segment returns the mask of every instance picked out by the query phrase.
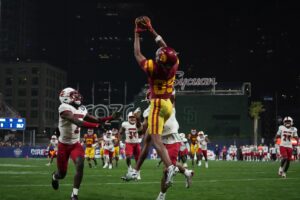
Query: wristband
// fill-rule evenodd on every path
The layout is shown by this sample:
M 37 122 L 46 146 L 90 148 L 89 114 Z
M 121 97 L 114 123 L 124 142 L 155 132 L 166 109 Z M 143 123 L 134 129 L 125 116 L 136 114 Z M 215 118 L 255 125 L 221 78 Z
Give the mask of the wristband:
M 158 42 L 162 40 L 162 38 L 159 34 L 157 37 L 156 35 L 155 42 Z
M 86 128 L 98 128 L 99 126 L 99 124 L 97 123 L 93 123 L 85 121 L 84 120 L 82 126 Z

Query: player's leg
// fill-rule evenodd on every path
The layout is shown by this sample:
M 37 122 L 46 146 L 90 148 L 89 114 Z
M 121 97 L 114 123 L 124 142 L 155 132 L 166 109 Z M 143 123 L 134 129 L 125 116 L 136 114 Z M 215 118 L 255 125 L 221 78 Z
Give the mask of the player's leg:
M 288 159 L 288 153 L 286 148 L 281 146 L 280 147 L 280 153 L 282 158 L 281 160 L 280 167 L 278 173 L 278 175 L 284 177 L 285 179 L 286 175 L 284 171 L 286 167 Z
M 151 102 L 150 111 L 148 119 L 148 126 L 150 136 L 151 134 L 151 139 L 156 150 L 158 155 L 159 155 L 162 160 L 167 168 L 168 172 L 166 182 L 166 184 L 172 184 L 173 178 L 177 171 L 177 167 L 173 165 L 170 159 L 167 151 L 163 143 L 162 142 L 161 135 L 163 131 L 164 124 L 172 114 L 172 108 L 173 108 L 172 104 L 170 100 L 158 99 L 152 99 Z
M 165 200 L 165 198 L 167 190 L 170 186 L 171 185 L 167 185 L 165 184 L 167 177 L 167 172 L 168 172 L 166 167 L 164 167 L 162 179 L 161 177 L 161 184 L 160 188 L 161 190 L 156 200 Z
M 136 143 L 138 144 L 134 144 L 133 153 L 136 163 L 141 153 L 141 151 L 140 144 Z M 137 173 L 137 180 L 141 180 L 140 170 L 138 170 Z
M 202 164 L 202 160 L 203 154 L 202 156 L 202 151 L 199 147 L 197 151 L 196 150 L 197 162 L 198 166 L 201 166 Z
M 184 151 L 180 153 L 180 159 L 183 165 L 183 167 L 185 167 L 186 169 L 187 165 L 187 155 L 186 148 Z
M 105 164 L 105 159 L 104 150 L 102 147 L 100 150 L 100 157 L 102 162 L 102 166 L 106 165 Z
M 116 162 L 116 167 L 118 167 L 119 153 L 119 147 L 115 147 L 114 157 Z
M 292 148 L 286 148 L 287 154 L 287 160 L 285 166 L 283 170 L 285 174 L 286 174 L 288 170 L 290 165 L 290 161 L 292 160 Z
M 73 200 L 77 200 L 78 198 L 78 193 L 82 180 L 83 176 L 84 162 L 84 151 L 82 147 L 79 143 L 77 143 L 73 145 L 73 148 L 70 155 L 75 165 L 76 172 L 74 176 L 73 186 L 73 190 L 71 195 L 71 199 Z
M 146 133 L 146 134 L 144 138 L 144 144 L 139 157 L 138 158 L 135 169 L 138 171 L 139 171 L 145 159 L 147 158 L 149 149 L 152 143 L 152 139 L 150 135 Z
M 133 180 L 136 180 L 138 177 L 139 172 L 142 165 L 145 159 L 147 158 L 149 149 L 152 143 L 151 142 L 151 137 L 146 131 L 146 135 L 144 137 L 144 144 L 141 152 L 136 163 L 136 165 L 134 169 L 130 170 L 128 170 L 127 174 L 124 176 L 120 178 L 127 181 Z M 126 146 L 127 148 L 127 145 Z
M 132 169 L 131 163 L 131 159 L 133 154 L 133 144 L 129 143 L 126 143 L 125 149 L 126 155 L 126 163 L 128 167 L 128 170 Z
M 112 169 L 112 163 L 114 151 L 109 151 L 109 167 L 107 168 Z
M 70 150 L 69 147 L 71 145 L 67 145 L 60 143 L 58 145 L 57 168 L 57 171 L 54 172 L 53 171 L 51 181 L 52 179 L 52 185 L 53 189 L 57 190 L 59 187 L 59 181 L 60 179 L 64 179 L 67 173 L 68 162 L 70 154 Z
M 208 168 L 208 163 L 207 154 L 207 150 L 203 150 L 202 153 L 205 160 L 205 167 Z
M 93 160 L 95 167 L 97 166 L 97 162 L 95 156 L 95 148 L 92 147 L 91 154 L 91 158 L 90 156 L 91 160 Z
M 191 144 L 190 154 L 191 162 L 192 166 L 194 166 L 194 162 L 195 150 L 195 145 L 193 144 Z
M 181 143 L 175 143 L 173 144 L 165 144 L 169 156 L 173 165 L 177 166 L 178 169 L 180 173 L 181 173 L 185 176 L 186 180 L 186 187 L 189 188 L 191 184 L 191 180 L 194 173 L 192 170 L 189 170 L 185 168 L 179 163 L 177 161 L 179 151 Z M 168 188 L 167 186 L 166 189 Z

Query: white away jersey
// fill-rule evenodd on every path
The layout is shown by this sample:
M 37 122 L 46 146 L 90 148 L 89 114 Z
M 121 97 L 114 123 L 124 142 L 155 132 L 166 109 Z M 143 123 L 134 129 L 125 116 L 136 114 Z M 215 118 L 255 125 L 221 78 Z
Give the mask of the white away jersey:
M 282 125 L 280 125 L 278 131 L 276 135 L 281 137 L 281 141 L 280 146 L 292 148 L 291 136 L 292 137 L 298 137 L 297 132 L 297 128 L 293 127 L 288 128 Z
M 109 150 L 111 152 L 115 151 L 114 150 L 114 141 L 113 143 L 114 137 L 110 136 L 108 138 L 106 134 L 103 135 L 104 145 L 104 149 Z
M 125 130 L 126 139 L 125 140 L 126 143 L 140 143 L 139 135 L 138 134 L 138 130 L 136 126 L 136 122 L 135 124 L 130 124 L 128 121 L 124 121 L 122 124 L 122 128 L 126 129 Z
M 80 141 L 80 127 L 72 123 L 65 119 L 62 119 L 60 115 L 61 112 L 67 111 L 72 112 L 74 116 L 75 117 L 80 120 L 83 120 L 87 113 L 85 106 L 81 106 L 77 109 L 74 107 L 68 104 L 67 104 L 64 103 L 59 106 L 59 123 L 58 125 L 60 133 L 59 140 L 59 142 L 66 144 L 74 144 Z
M 199 144 L 201 149 L 203 150 L 207 150 L 207 143 L 205 139 L 207 137 L 203 136 L 203 137 L 198 136 L 197 139 L 197 140 Z

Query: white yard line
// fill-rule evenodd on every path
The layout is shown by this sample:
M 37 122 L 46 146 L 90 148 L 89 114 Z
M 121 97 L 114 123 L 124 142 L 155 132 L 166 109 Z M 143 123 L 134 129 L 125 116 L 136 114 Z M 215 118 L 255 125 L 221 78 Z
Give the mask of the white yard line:
M 32 165 L 28 165 L 14 164 L 0 164 L 0 167 L 23 167 L 26 168 L 37 167 L 39 166 Z

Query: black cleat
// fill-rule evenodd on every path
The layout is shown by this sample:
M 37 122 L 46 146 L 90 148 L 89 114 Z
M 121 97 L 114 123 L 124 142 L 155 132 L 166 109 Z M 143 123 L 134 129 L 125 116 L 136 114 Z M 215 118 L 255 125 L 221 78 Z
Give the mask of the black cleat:
M 58 190 L 59 186 L 59 181 L 58 180 L 54 180 L 53 177 L 53 175 L 56 173 L 54 172 L 53 171 L 51 178 L 52 182 L 52 186 L 54 190 Z
M 71 200 L 78 200 L 78 195 L 72 195 L 70 199 Z

